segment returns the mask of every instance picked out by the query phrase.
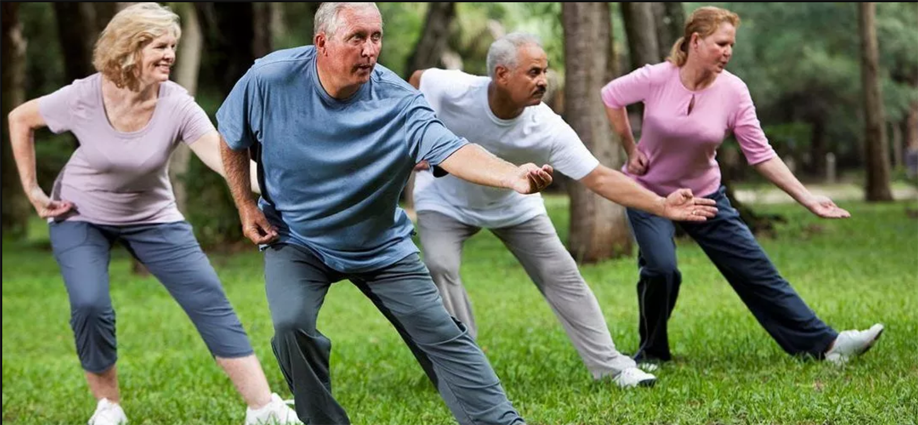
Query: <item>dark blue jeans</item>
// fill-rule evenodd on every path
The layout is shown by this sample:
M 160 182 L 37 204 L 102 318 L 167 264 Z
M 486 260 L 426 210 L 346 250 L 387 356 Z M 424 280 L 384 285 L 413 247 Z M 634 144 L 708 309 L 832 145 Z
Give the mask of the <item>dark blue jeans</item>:
M 123 226 L 99 225 L 80 221 L 66 221 L 50 223 L 50 239 L 54 255 L 60 267 L 69 296 L 71 308 L 71 326 L 74 333 L 77 352 L 84 370 L 95 373 L 102 373 L 114 365 L 117 359 L 115 316 L 110 297 L 108 268 L 113 244 L 119 240 L 166 288 L 188 315 L 202 337 L 212 355 L 224 358 L 243 357 L 254 353 L 248 338 L 226 296 L 217 275 L 193 234 L 191 225 L 184 221 L 170 223 Z
M 722 186 L 717 192 L 705 197 L 716 200 L 718 211 L 716 216 L 704 222 L 682 222 L 678 223 L 700 246 L 764 328 L 786 352 L 793 355 L 808 354 L 820 359 L 838 334 L 818 318 L 777 270 L 729 201 Z M 640 310 L 640 332 L 641 344 L 635 358 L 666 361 L 671 359 L 667 331 L 667 322 L 675 305 L 681 282 L 681 275 L 677 267 L 674 237 L 675 223 L 670 220 L 638 210 L 627 209 L 629 222 L 639 247 L 638 265 L 639 269 L 638 294 Z
M 317 329 L 317 318 L 331 283 L 348 279 L 369 298 L 397 330 L 424 370 L 459 423 L 465 425 L 509 425 L 523 422 L 507 398 L 498 378 L 481 350 L 470 336 L 465 326 L 451 317 L 445 308 L 428 270 L 416 253 L 382 269 L 363 273 L 342 273 L 328 267 L 308 248 L 290 244 L 273 244 L 265 250 L 266 293 L 275 329 L 272 345 L 281 369 L 294 396 L 297 414 L 306 424 L 349 424 L 350 420 L 342 407 L 333 397 L 330 370 L 331 341 Z

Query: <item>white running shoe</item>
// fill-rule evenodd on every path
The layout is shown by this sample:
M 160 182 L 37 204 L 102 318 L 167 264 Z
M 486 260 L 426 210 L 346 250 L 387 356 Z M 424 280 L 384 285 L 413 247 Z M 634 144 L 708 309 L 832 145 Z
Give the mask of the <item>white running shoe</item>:
M 88 425 L 122 425 L 127 424 L 128 421 L 124 412 L 120 405 L 118 403 L 114 403 L 105 398 L 103 398 L 98 401 L 96 410 L 88 422 Z
M 299 420 L 295 411 L 288 406 L 288 404 L 275 393 L 272 393 L 271 402 L 261 408 L 256 410 L 247 407 L 245 425 L 303 425 L 303 422 Z
M 638 386 L 647 387 L 652 387 L 656 382 L 657 378 L 653 375 L 645 372 L 637 367 L 631 367 L 621 371 L 621 372 L 612 379 L 621 388 L 630 388 Z
M 876 342 L 882 334 L 884 328 L 882 324 L 876 324 L 864 331 L 850 330 L 844 331 L 840 333 L 834 342 L 832 349 L 826 352 L 825 360 L 837 365 L 843 365 L 853 357 L 860 355 L 869 350 Z

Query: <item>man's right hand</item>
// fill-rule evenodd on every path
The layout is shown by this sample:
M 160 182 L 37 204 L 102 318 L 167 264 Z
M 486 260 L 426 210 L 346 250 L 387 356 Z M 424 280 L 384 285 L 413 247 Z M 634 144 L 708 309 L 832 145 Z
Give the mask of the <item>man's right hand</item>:
M 241 211 L 240 216 L 243 232 L 245 236 L 257 245 L 266 244 L 275 241 L 278 237 L 277 231 L 267 220 L 262 211 L 259 210 L 256 205 L 252 204 Z
M 669 194 L 664 200 L 663 205 L 663 217 L 677 221 L 705 221 L 709 218 L 715 217 L 717 212 L 716 202 L 712 199 L 701 197 L 695 197 L 690 189 L 679 189 Z
M 645 154 L 635 147 L 629 155 L 629 157 L 627 169 L 630 174 L 635 175 L 644 175 L 647 171 L 649 161 Z

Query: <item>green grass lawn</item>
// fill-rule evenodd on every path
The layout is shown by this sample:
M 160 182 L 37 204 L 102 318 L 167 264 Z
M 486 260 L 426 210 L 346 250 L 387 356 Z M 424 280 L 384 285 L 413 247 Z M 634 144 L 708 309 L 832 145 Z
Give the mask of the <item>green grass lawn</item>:
M 906 216 L 907 203 L 876 205 L 842 203 L 854 216 L 846 221 L 820 221 L 799 207 L 788 205 L 758 206 L 759 211 L 783 213 L 788 222 L 780 225 L 776 237 L 760 241 L 780 270 L 821 318 L 839 330 L 885 323 L 887 332 L 872 351 L 843 368 L 788 356 L 768 336 L 696 245 L 689 241 L 679 241 L 679 261 L 684 280 L 680 299 L 670 323 L 672 349 L 678 360 L 660 370 L 656 388 L 621 391 L 608 381 L 593 382 L 551 311 L 511 254 L 487 231 L 467 242 L 462 272 L 477 313 L 481 343 L 515 405 L 530 424 L 832 424 L 918 424 L 918 220 Z M 123 405 L 133 424 L 242 424 L 245 404 L 210 357 L 186 315 L 153 277 L 132 277 L 126 252 L 118 249 L 111 263 L 112 297 L 116 309 Z M 2 295 L 2 415 L 4 424 L 76 424 L 85 422 L 95 408 L 73 347 L 66 290 L 46 242 L 39 237 L 28 244 L 3 244 Z M 320 330 L 333 341 L 332 372 L 335 394 L 356 424 L 451 424 L 451 415 L 393 328 L 363 295 L 346 281 L 333 285 L 319 319 Z M 264 293 L 261 257 L 254 248 L 243 254 L 210 256 L 264 366 L 273 389 L 285 397 L 290 396 L 270 348 L 272 327 Z M 598 298 L 619 350 L 632 352 L 638 343 L 635 258 L 627 258 L 582 267 L 582 272 Z M 566 241 L 568 216 L 566 198 L 550 198 L 551 217 Z

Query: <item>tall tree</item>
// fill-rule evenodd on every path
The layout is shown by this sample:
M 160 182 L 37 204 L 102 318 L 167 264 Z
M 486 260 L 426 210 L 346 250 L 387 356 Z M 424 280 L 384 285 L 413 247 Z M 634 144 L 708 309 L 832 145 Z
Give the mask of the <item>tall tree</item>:
M 446 49 L 456 15 L 456 5 L 452 2 L 429 2 L 425 23 L 418 41 L 412 53 L 406 61 L 406 65 L 403 77 L 407 79 L 414 71 L 438 66 L 442 63 L 441 58 Z M 413 192 L 415 180 L 415 173 L 412 173 L 402 194 L 402 198 L 406 209 L 413 210 Z
M 422 32 L 413 52 L 407 59 L 404 78 L 408 78 L 416 70 L 438 66 L 441 62 L 441 57 L 446 49 L 456 15 L 456 5 L 452 2 L 429 2 L 425 22 Z
M 659 62 L 661 57 L 657 35 L 657 25 L 651 2 L 620 2 L 624 27 L 628 41 L 631 70 L 637 69 L 647 64 L 654 64 Z
M 860 2 L 859 7 L 859 31 L 861 42 L 861 72 L 864 102 L 865 130 L 865 147 L 867 164 L 866 193 L 866 199 L 873 202 L 893 200 L 889 180 L 889 158 L 888 143 L 886 138 L 884 105 L 881 97 L 879 81 L 879 57 L 875 23 L 876 9 L 876 4 L 872 2 Z
M 588 149 L 604 164 L 611 167 L 621 166 L 623 159 L 619 141 L 615 139 L 610 129 L 598 91 L 605 83 L 609 46 L 612 41 L 609 25 L 603 25 L 603 16 L 610 14 L 609 3 L 563 3 L 562 8 L 565 60 L 565 119 L 580 136 Z M 593 262 L 624 255 L 630 255 L 632 248 L 632 240 L 626 221 L 624 208 L 597 195 L 580 185 L 568 185 L 571 200 L 570 209 L 570 232 L 568 247 L 575 259 L 581 262 Z
M 26 41 L 23 37 L 18 14 L 20 4 L 12 2 L 3 2 L 2 7 L 2 43 L 0 47 L 2 51 L 2 113 L 2 152 L 2 200 L 0 224 L 2 224 L 2 234 L 6 237 L 25 237 L 31 208 L 22 190 L 10 143 L 8 126 L 6 121 L 10 111 L 24 101 L 25 60 Z
M 175 77 L 176 82 L 183 87 L 193 96 L 196 92 L 201 59 L 201 53 L 203 45 L 203 39 L 195 7 L 187 3 L 179 3 L 177 8 L 182 20 L 182 37 L 178 47 Z M 187 214 L 187 188 L 185 182 L 186 175 L 188 171 L 191 152 L 186 144 L 180 143 L 170 159 L 169 170 L 177 205 L 180 211 Z
M 685 12 L 681 2 L 653 2 L 652 7 L 655 18 L 658 46 L 659 60 L 665 60 L 676 40 L 683 36 L 685 19 Z

